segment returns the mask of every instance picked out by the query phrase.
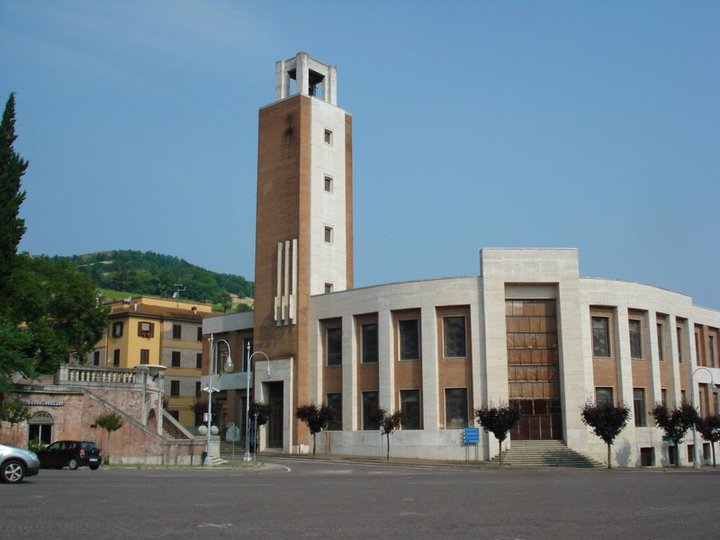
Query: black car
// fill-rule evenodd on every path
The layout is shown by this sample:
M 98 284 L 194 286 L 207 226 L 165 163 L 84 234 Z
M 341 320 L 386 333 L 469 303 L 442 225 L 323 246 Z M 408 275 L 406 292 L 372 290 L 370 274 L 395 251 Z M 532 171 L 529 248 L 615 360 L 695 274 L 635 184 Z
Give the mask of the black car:
M 98 469 L 101 463 L 101 454 L 100 450 L 93 442 L 83 441 L 56 441 L 37 453 L 42 468 L 61 468 L 66 466 L 71 470 L 75 470 L 81 466 L 88 466 L 93 470 Z

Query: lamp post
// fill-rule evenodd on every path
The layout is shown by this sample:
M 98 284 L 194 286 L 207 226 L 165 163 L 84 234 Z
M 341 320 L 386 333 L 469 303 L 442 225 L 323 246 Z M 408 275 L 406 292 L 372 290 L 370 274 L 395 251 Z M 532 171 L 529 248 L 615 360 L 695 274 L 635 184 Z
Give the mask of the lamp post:
M 712 386 L 717 390 L 718 386 L 715 382 L 713 372 L 705 367 L 701 366 L 694 369 L 691 374 L 691 386 L 692 406 L 697 409 L 695 394 L 695 390 L 694 377 L 696 372 L 703 370 L 707 372 L 710 376 Z M 693 423 L 693 468 L 698 469 L 701 467 L 700 462 L 700 458 L 697 435 L 696 420 Z
M 210 450 L 211 438 L 212 416 L 212 394 L 220 390 L 213 387 L 213 380 L 217 371 L 217 364 L 216 359 L 217 345 L 224 342 L 228 351 L 228 356 L 224 365 L 224 371 L 229 371 L 233 369 L 233 364 L 231 359 L 230 346 L 227 340 L 219 339 L 216 344 L 212 332 L 209 337 L 211 366 L 208 385 L 204 390 L 208 393 L 207 429 L 206 440 L 206 457 L 204 465 L 211 465 Z
M 245 451 L 243 461 L 251 461 L 249 438 L 250 416 L 249 418 L 250 398 L 250 378 L 251 374 L 252 360 L 255 355 L 261 355 L 265 358 L 267 365 L 267 375 L 271 375 L 270 362 L 268 357 L 263 351 L 256 351 L 250 354 L 250 344 L 248 341 L 247 346 L 248 360 L 246 368 L 247 385 L 246 390 L 246 421 L 245 440 L 246 438 Z

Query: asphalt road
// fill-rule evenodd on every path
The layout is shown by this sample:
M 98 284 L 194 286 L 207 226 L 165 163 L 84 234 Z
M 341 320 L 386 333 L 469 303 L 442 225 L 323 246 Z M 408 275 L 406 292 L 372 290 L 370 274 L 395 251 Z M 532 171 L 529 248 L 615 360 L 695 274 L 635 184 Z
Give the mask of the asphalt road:
M 71 538 L 75 539 L 158 538 L 472 538 L 505 539 L 608 538 L 718 538 L 720 534 L 720 471 L 602 470 L 553 469 L 547 470 L 501 470 L 485 467 L 417 467 L 410 464 L 373 464 L 313 461 L 305 459 L 273 458 L 262 469 L 154 469 L 46 470 L 18 485 L 0 485 L 0 539 Z

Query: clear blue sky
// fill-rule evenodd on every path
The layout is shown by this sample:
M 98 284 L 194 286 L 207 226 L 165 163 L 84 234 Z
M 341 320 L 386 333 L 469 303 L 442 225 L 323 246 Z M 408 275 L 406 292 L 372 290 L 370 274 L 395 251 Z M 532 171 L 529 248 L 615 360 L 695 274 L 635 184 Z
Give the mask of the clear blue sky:
M 274 63 L 303 51 L 338 68 L 339 105 L 353 115 L 355 196 L 356 286 L 429 278 L 477 274 L 481 247 L 579 247 L 581 274 L 643 282 L 692 295 L 698 304 L 720 309 L 718 234 L 720 230 L 720 1 L 515 2 L 272 1 L 0 0 L 0 98 L 17 91 L 17 148 L 31 163 L 23 184 L 28 196 L 22 209 L 28 228 L 20 248 L 34 254 L 66 255 L 113 249 L 149 250 L 181 257 L 212 270 L 254 277 L 254 235 L 258 108 L 274 101 Z

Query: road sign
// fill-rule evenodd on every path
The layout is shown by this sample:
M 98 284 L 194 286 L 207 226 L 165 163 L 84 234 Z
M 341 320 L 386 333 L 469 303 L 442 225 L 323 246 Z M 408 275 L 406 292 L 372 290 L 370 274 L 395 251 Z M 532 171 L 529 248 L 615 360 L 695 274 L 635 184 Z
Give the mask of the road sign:
M 465 428 L 463 432 L 463 444 L 479 444 L 479 428 Z

